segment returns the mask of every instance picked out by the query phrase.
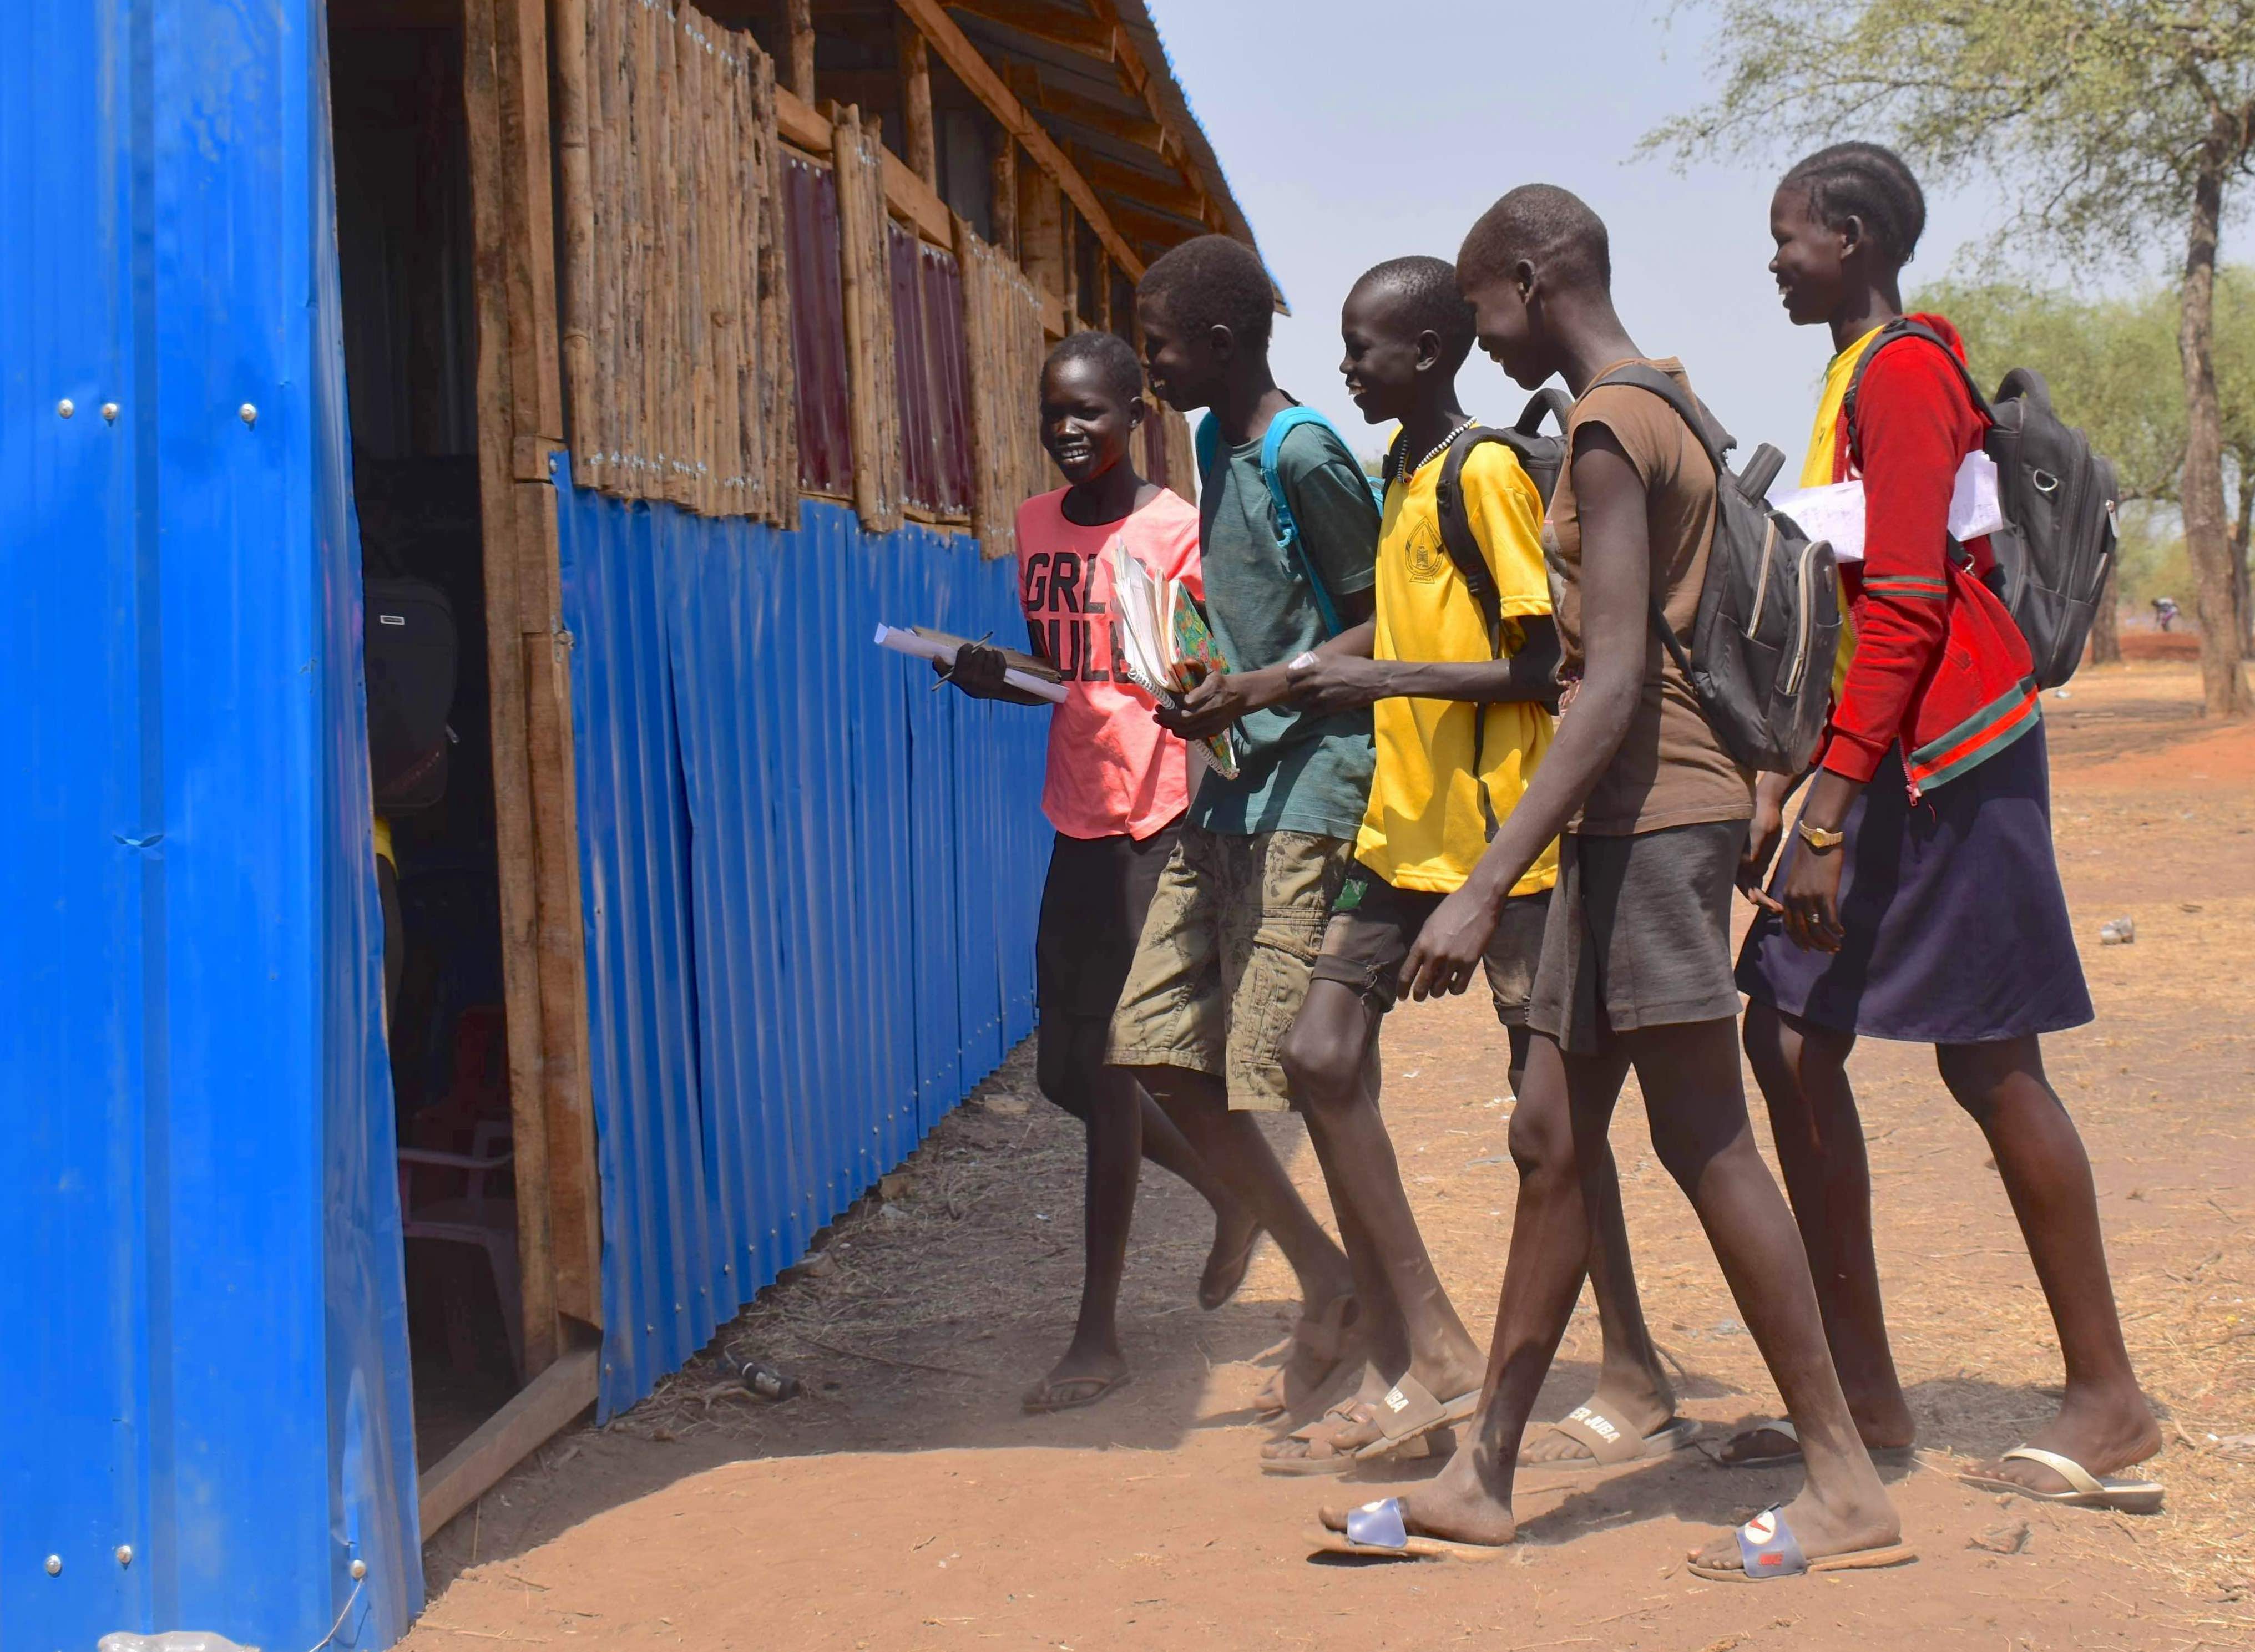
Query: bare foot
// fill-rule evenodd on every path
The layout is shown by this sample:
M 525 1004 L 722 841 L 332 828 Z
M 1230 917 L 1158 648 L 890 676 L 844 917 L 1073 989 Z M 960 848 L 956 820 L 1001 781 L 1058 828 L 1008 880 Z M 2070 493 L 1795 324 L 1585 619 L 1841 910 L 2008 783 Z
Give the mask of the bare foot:
M 1635 1389 L 1608 1376 L 1601 1380 L 1587 1405 L 1603 1408 L 1605 1413 L 1628 1424 L 1640 1439 L 1670 1421 L 1674 1414 L 1673 1395 L 1664 1381 L 1657 1378 Z M 1547 1425 L 1535 1424 L 1523 1438 L 1516 1460 L 1522 1466 L 1591 1460 L 1594 1454 L 1584 1442 Z
M 1410 1534 L 1491 1547 L 1507 1546 L 1515 1537 L 1515 1522 L 1507 1498 L 1500 1501 L 1486 1487 L 1473 1463 L 1474 1452 L 1459 1452 L 1431 1482 L 1401 1499 L 1404 1526 Z M 1318 1515 L 1325 1528 L 1343 1533 L 1346 1529 L 1347 1507 L 1324 1506 Z
M 2162 1448 L 2163 1439 L 2145 1398 L 2133 1389 L 2124 1395 L 2084 1398 L 2083 1393 L 2071 1389 L 2056 1417 L 2026 1444 L 2071 1459 L 2096 1476 L 2111 1476 L 2155 1454 Z M 1978 1472 L 1985 1477 L 2016 1484 L 2041 1494 L 2054 1494 L 2072 1489 L 2058 1473 L 2041 1464 L 2014 1459 L 1982 1465 Z
M 1832 1506 L 1818 1499 L 1811 1490 L 1806 1489 L 1779 1513 L 1781 1523 L 1790 1529 L 1806 1558 L 1815 1559 L 1893 1545 L 1900 1541 L 1900 1521 L 1884 1493 L 1873 1502 Z M 1743 1570 L 1743 1560 L 1735 1530 L 1724 1532 L 1689 1557 L 1694 1564 L 1713 1570 Z
M 1211 1312 L 1227 1303 L 1240 1287 L 1263 1228 L 1243 1207 L 1233 1203 L 1217 1211 L 1214 1238 L 1198 1286 L 1197 1298 L 1201 1308 Z
M 1126 1382 L 1129 1368 L 1118 1349 L 1082 1350 L 1077 1348 L 1069 1350 L 1051 1370 L 1022 1395 L 1022 1405 L 1028 1412 L 1048 1412 L 1075 1409 L 1093 1404 Z
M 1723 1466 L 1772 1466 L 1800 1460 L 1800 1440 L 1782 1425 L 1764 1424 L 1749 1426 L 1731 1435 L 1715 1454 L 1715 1460 Z M 1915 1443 L 1915 1425 L 1905 1410 L 1900 1426 L 1879 1426 L 1857 1418 L 1859 1436 L 1866 1449 L 1874 1455 L 1907 1453 Z
M 1316 1300 L 1310 1298 L 1286 1347 L 1286 1358 L 1254 1401 L 1256 1410 L 1264 1414 L 1280 1412 L 1303 1415 L 1315 1399 L 1330 1388 L 1351 1362 L 1360 1365 L 1368 1340 L 1362 1327 L 1359 1305 L 1348 1288 Z

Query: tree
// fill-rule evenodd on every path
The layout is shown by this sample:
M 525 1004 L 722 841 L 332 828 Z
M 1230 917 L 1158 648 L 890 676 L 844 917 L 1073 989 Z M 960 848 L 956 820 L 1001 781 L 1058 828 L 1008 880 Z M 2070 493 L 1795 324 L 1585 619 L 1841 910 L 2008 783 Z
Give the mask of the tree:
M 2021 227 L 2058 254 L 2140 256 L 2181 235 L 2178 350 L 2187 438 L 2179 494 L 2201 626 L 2204 706 L 2212 716 L 2240 717 L 2255 709 L 2241 665 L 2223 476 L 2225 457 L 2215 349 L 2217 251 L 2228 193 L 2255 158 L 2255 0 L 1712 0 L 1720 22 L 1713 49 L 1722 90 L 1708 106 L 1661 126 L 1647 141 L 1678 152 L 1774 150 L 1781 136 L 1882 134 L 1930 173 L 1992 171 L 2016 198 Z

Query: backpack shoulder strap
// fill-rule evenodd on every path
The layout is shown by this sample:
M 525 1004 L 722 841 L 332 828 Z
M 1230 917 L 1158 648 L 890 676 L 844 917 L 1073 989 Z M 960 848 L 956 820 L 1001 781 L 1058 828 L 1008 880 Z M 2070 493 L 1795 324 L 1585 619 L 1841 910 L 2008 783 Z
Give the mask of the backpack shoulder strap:
M 1513 432 L 1477 426 L 1462 430 L 1450 444 L 1436 486 L 1436 502 L 1442 542 L 1469 592 L 1479 606 L 1488 635 L 1492 658 L 1501 658 L 1502 622 L 1500 593 L 1471 522 L 1461 480 L 1464 466 L 1473 450 L 1485 442 L 1500 443 L 1524 458 Z
M 1909 317 L 1900 317 L 1882 327 L 1879 335 L 1865 350 L 1853 368 L 1843 401 L 1843 420 L 1847 428 L 1851 459 L 1860 465 L 1854 414 L 1865 374 L 1881 351 L 1889 345 L 1904 339 L 1921 339 L 1936 346 L 1956 373 L 1974 405 L 1992 424 L 1995 421 L 1990 404 L 1959 354 L 1936 330 Z
M 1715 467 L 1718 494 L 1730 474 L 1724 462 L 1724 449 L 1730 444 L 1726 434 L 1719 445 L 1704 410 L 1668 375 L 1642 363 L 1633 363 L 1612 369 L 1587 388 L 1592 390 L 1601 384 L 1621 383 L 1641 388 L 1665 400 L 1699 442 Z M 1668 621 L 1657 593 L 1648 593 L 1648 607 L 1651 626 L 1688 680 L 1693 674 L 1691 656 Z
M 1219 452 L 1220 434 L 1216 416 L 1210 410 L 1200 420 L 1194 435 L 1194 452 L 1201 486 L 1209 481 Z
M 1296 558 L 1311 589 L 1326 635 L 1337 636 L 1344 628 L 1335 605 L 1305 547 L 1279 472 L 1279 458 L 1283 439 L 1295 429 L 1311 423 L 1331 431 L 1330 422 L 1316 409 L 1296 404 L 1280 412 L 1271 420 L 1262 440 L 1260 462 L 1262 478 L 1276 509 L 1280 542 L 1289 556 Z

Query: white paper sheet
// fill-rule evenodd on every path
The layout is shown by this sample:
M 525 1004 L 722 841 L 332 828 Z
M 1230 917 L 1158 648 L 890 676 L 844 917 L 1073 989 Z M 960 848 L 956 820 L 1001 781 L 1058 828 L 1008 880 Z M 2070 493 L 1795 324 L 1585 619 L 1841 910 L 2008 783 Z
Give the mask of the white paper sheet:
M 920 636 L 911 631 L 898 629 L 879 623 L 873 640 L 878 646 L 905 655 L 952 665 L 957 650 L 953 646 L 939 643 Z M 1004 681 L 1009 686 L 1053 704 L 1062 704 L 1068 696 L 1064 686 L 1014 669 L 1005 669 Z
M 1860 561 L 1864 558 L 1865 516 L 1863 482 L 1854 480 L 1774 495 L 1770 503 L 1792 519 L 1811 540 L 1830 541 L 1836 562 Z M 1998 473 L 1993 461 L 1983 452 L 1967 455 L 1956 473 L 1949 514 L 1949 532 L 1961 542 L 1988 535 L 2005 526 L 1999 499 Z

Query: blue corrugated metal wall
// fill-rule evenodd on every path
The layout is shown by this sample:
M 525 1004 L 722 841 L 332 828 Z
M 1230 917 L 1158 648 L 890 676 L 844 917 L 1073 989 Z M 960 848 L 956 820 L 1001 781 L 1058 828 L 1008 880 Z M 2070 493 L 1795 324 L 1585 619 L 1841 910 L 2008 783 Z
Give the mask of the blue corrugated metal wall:
M 973 539 L 914 528 L 869 537 L 845 508 L 809 502 L 793 534 L 576 490 L 559 476 L 566 623 L 574 637 L 573 691 L 604 1242 L 604 1415 L 629 1405 L 692 1355 L 828 1221 L 906 1153 L 1032 1026 L 1033 928 L 1050 834 L 1038 809 L 1047 716 L 933 691 L 925 668 L 870 646 L 877 620 L 1015 640 L 1022 634 L 1013 561 L 984 562 Z
M 319 7 L 303 0 L 77 0 L 11 7 L 0 87 L 0 721 L 8 734 L 8 806 L 0 812 L 0 1646 L 15 1652 L 87 1648 L 109 1629 L 195 1627 L 275 1648 L 312 1645 L 344 1613 L 334 1645 L 369 1648 L 396 1638 L 421 1598 L 388 1084 L 376 1024 L 380 976 L 358 655 L 359 581 L 348 496 Z

